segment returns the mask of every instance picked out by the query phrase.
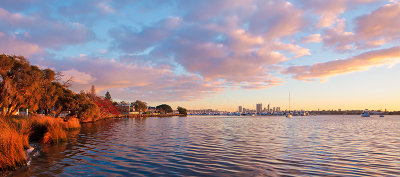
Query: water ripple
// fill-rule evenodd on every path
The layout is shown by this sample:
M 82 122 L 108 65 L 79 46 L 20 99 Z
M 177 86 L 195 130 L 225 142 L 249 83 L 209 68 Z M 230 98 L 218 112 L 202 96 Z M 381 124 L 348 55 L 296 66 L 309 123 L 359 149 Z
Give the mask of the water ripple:
M 287 119 L 283 117 L 218 117 L 156 118 L 128 119 L 109 120 L 93 124 L 84 124 L 81 130 L 70 135 L 70 142 L 55 146 L 43 146 L 43 155 L 32 161 L 29 168 L 17 172 L 14 176 L 396 176 L 400 174 L 400 116 L 393 116 L 362 118 L 355 116 L 316 116 L 312 117 L 296 117 L 292 119 Z

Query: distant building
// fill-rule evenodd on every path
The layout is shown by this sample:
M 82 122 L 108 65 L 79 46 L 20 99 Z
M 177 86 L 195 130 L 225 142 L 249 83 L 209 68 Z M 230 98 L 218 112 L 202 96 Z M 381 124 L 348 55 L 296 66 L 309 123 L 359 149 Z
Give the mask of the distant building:
M 239 106 L 238 112 L 243 112 L 243 110 L 242 106 Z
M 154 113 L 157 111 L 156 108 L 157 107 L 148 106 L 147 109 L 149 112 Z
M 280 112 L 280 107 L 276 107 L 276 112 Z
M 273 107 L 273 112 L 276 112 L 276 107 Z
M 270 104 L 268 104 L 267 111 L 270 112 Z
M 262 111 L 262 103 L 258 103 L 257 105 L 256 103 L 256 111 L 257 113 L 261 113 Z

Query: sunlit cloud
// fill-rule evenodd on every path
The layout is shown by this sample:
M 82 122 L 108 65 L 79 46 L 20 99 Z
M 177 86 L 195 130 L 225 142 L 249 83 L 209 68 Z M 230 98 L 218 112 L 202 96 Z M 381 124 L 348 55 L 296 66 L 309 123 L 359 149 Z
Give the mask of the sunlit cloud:
M 140 96 L 149 100 L 190 100 L 208 97 L 223 92 L 228 89 L 266 89 L 286 83 L 288 75 L 300 80 L 326 80 L 331 76 L 365 70 L 376 65 L 394 65 L 398 59 L 390 58 L 397 56 L 395 50 L 400 40 L 400 5 L 398 1 L 354 0 L 323 1 L 317 0 L 291 1 L 259 0 L 213 0 L 193 1 L 179 0 L 125 1 L 97 0 L 60 2 L 54 1 L 20 0 L 15 1 L 5 0 L 0 6 L 0 53 L 23 55 L 30 58 L 33 64 L 50 67 L 64 72 L 66 76 L 74 76 L 73 89 L 77 91 L 89 89 L 91 85 L 95 85 L 101 94 L 108 90 L 113 91 L 117 98 L 135 99 Z
M 283 72 L 286 74 L 292 74 L 295 79 L 304 80 L 316 79 L 325 78 L 337 75 L 349 73 L 358 71 L 362 71 L 367 70 L 372 67 L 386 64 L 390 65 L 400 61 L 400 47 L 394 47 L 392 48 L 372 51 L 368 52 L 346 59 L 337 60 L 314 64 L 310 66 L 294 66 L 290 67 Z

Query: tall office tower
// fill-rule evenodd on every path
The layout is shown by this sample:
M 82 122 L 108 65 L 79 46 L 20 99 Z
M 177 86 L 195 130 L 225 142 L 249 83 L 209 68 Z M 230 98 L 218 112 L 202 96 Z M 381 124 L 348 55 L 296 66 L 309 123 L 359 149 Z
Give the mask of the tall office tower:
M 280 112 L 280 107 L 277 107 L 276 110 L 278 112 Z
M 257 113 L 261 113 L 262 111 L 262 103 L 258 103 L 257 105 L 256 103 L 256 111 Z
M 239 112 L 243 112 L 243 110 L 242 106 L 239 106 L 239 111 L 238 109 Z
M 267 111 L 270 112 L 270 104 L 268 104 Z
M 273 112 L 276 112 L 276 107 L 273 107 Z

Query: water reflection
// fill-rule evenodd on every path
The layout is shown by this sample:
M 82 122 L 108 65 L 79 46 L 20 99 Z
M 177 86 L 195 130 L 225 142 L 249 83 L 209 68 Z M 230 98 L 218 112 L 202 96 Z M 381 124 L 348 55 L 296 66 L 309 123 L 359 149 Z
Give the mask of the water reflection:
M 91 124 L 84 124 L 80 131 L 70 133 L 70 142 L 56 146 L 43 146 L 44 153 L 38 158 L 33 161 L 30 167 L 19 171 L 15 176 L 79 176 L 83 175 L 104 176 L 248 176 L 276 176 L 280 175 L 297 176 L 324 175 L 357 176 L 374 175 L 379 176 L 396 175 L 400 174 L 400 116 L 387 116 L 383 118 L 361 118 L 357 116 L 318 116 L 316 117 L 296 117 L 292 119 L 288 119 L 281 117 L 228 117 L 146 118 L 109 120 Z

